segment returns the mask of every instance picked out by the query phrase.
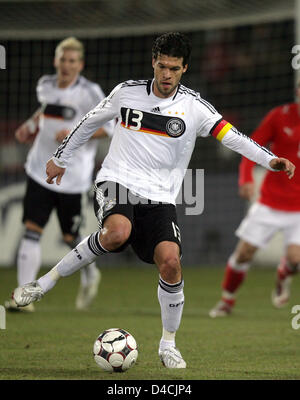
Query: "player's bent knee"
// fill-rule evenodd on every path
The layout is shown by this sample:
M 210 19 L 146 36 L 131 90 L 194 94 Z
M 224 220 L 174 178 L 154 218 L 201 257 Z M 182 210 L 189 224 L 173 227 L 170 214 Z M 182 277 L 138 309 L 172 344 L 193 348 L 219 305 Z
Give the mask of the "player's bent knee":
M 158 266 L 160 273 L 161 276 L 164 281 L 171 283 L 175 283 L 181 280 L 181 269 L 180 260 L 178 256 L 177 256 L 170 255 L 163 258 Z
M 109 251 L 113 251 L 116 250 L 124 244 L 126 243 L 130 236 L 132 227 L 131 222 L 125 217 L 123 215 L 113 214 L 106 219 L 103 227 L 100 233 L 99 241 L 104 248 Z
M 235 254 L 237 264 L 238 263 L 244 263 L 251 262 L 255 253 L 257 249 L 257 248 L 245 242 L 242 242 L 237 248 Z
M 300 262 L 300 246 L 295 244 L 291 244 L 287 247 L 286 258 L 287 262 L 291 265 L 296 267 Z
M 121 229 L 123 228 L 119 229 L 113 229 L 108 232 L 104 235 L 100 235 L 100 241 L 102 246 L 109 251 L 112 251 L 117 249 L 123 245 L 129 239 L 130 233 L 127 229 Z
M 253 255 L 252 253 L 244 252 L 243 253 L 239 253 L 236 258 L 236 262 L 239 264 L 240 264 L 252 261 Z
M 39 226 L 39 225 L 32 221 L 28 220 L 26 220 L 24 224 L 27 230 L 28 230 L 40 233 L 41 235 L 43 232 L 43 228 Z
M 287 255 L 287 259 L 286 257 L 288 263 L 292 266 L 297 267 L 300 263 L 300 254 L 292 254 L 288 256 Z
M 116 248 L 120 247 L 122 245 L 128 240 L 128 236 L 127 232 L 123 230 L 118 230 L 120 231 L 112 231 L 110 234 L 110 241 L 112 245 Z

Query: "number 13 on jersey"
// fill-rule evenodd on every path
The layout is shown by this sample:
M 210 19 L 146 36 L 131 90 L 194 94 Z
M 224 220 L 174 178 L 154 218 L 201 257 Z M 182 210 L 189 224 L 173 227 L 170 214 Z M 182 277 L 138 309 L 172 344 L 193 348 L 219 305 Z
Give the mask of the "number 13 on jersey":
M 143 116 L 143 112 L 138 110 L 132 110 L 129 108 L 127 108 L 125 116 L 125 123 L 124 127 L 127 128 L 129 128 L 135 130 L 140 130 L 141 128 L 141 123 Z M 129 121 L 130 111 L 132 114 L 132 115 Z M 130 120 L 130 124 L 129 126 L 129 122 Z M 131 124 L 134 123 L 135 125 Z

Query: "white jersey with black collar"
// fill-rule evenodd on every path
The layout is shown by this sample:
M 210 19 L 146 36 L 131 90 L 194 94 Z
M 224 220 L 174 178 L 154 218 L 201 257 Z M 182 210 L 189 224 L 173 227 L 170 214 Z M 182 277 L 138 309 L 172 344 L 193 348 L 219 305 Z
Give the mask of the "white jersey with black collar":
M 219 114 L 213 106 L 202 98 L 199 93 L 180 85 L 173 96 L 166 98 L 160 98 L 154 95 L 152 88 L 153 81 L 148 80 L 122 82 L 112 91 L 108 97 L 86 115 L 59 147 L 53 157 L 54 162 L 60 166 L 67 166 L 75 149 L 82 145 L 90 136 L 96 127 L 113 118 L 118 119 L 109 151 L 97 176 L 96 182 L 110 180 L 120 183 L 136 194 L 154 201 L 160 201 L 174 204 L 179 191 L 195 145 L 196 137 L 214 136 L 227 146 L 243 154 L 270 169 L 269 162 L 275 156 L 267 150 L 261 147 L 239 132 Z
M 55 138 L 57 132 L 63 129 L 71 130 L 78 121 L 80 121 L 87 112 L 98 104 L 105 96 L 100 86 L 88 80 L 81 75 L 74 84 L 66 88 L 61 89 L 57 85 L 57 75 L 46 75 L 39 79 L 37 86 L 37 97 L 39 102 L 42 106 L 42 113 L 39 119 L 39 132 L 29 152 L 25 166 L 26 174 L 43 186 L 50 190 L 66 193 L 82 193 L 88 190 L 91 186 L 92 176 L 94 168 L 94 161 L 97 150 L 98 140 L 89 140 L 82 148 L 75 151 L 67 171 L 64 179 L 59 186 L 46 184 L 46 163 L 52 156 L 58 145 L 58 143 Z M 105 127 L 107 133 L 112 135 L 114 124 L 110 121 Z

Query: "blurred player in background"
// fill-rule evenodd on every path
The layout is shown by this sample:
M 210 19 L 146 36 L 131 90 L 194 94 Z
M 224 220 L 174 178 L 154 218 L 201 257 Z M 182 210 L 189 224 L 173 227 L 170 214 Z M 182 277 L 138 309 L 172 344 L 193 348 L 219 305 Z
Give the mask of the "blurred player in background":
M 109 122 L 105 127 L 95 130 L 92 137 L 80 151 L 76 151 L 66 174 L 68 178 L 59 186 L 50 186 L 46 182 L 45 164 L 52 156 L 59 143 L 70 133 L 70 129 L 92 108 L 102 100 L 105 96 L 99 85 L 88 80 L 80 74 L 84 67 L 84 48 L 82 43 L 75 38 L 69 37 L 58 44 L 55 51 L 54 66 L 56 70 L 56 75 L 46 75 L 40 78 L 37 85 L 37 98 L 41 106 L 32 117 L 20 126 L 15 133 L 17 140 L 21 143 L 33 143 L 28 155 L 25 167 L 27 178 L 26 192 L 23 203 L 23 222 L 25 226 L 25 231 L 19 247 L 17 261 L 17 279 L 20 286 L 36 279 L 41 263 L 41 251 L 40 240 L 51 213 L 55 208 L 57 215 L 64 241 L 70 248 L 74 248 L 81 241 L 80 234 L 80 228 L 82 220 L 81 209 L 82 194 L 87 192 L 91 187 L 95 156 L 97 151 L 97 138 L 112 134 L 113 123 Z M 100 279 L 100 272 L 94 262 L 81 270 L 80 286 L 76 302 L 77 309 L 85 309 L 95 297 Z M 7 310 L 20 310 L 12 299 L 6 302 Z M 35 311 L 32 303 L 24 310 Z
M 122 250 L 130 243 L 138 257 L 147 263 L 156 264 L 159 274 L 157 295 L 161 310 L 162 332 L 158 353 L 163 364 L 168 368 L 186 368 L 186 364 L 175 343 L 175 335 L 180 325 L 184 303 L 184 284 L 180 260 L 181 250 L 180 230 L 177 224 L 176 201 L 197 137 L 214 136 L 226 146 L 245 155 L 269 169 L 285 171 L 292 178 L 295 166 L 284 158 L 278 158 L 239 132 L 219 114 L 211 104 L 201 98 L 200 94 L 180 84 L 181 77 L 186 72 L 191 49 L 188 39 L 183 34 L 170 32 L 162 35 L 155 40 L 152 50 L 152 64 L 155 79 L 149 80 L 128 81 L 118 85 L 105 100 L 87 114 L 58 148 L 54 156 L 47 164 L 48 184 L 60 184 L 66 168 L 75 151 L 89 139 L 93 131 L 111 119 L 118 118 L 109 152 L 96 178 L 95 207 L 100 229 L 87 237 L 46 274 L 34 282 L 15 289 L 13 296 L 18 306 L 24 306 L 40 299 L 47 292 L 53 288 L 60 277 L 68 276 L 103 254 Z
M 242 221 L 236 232 L 240 239 L 233 253 L 228 259 L 222 284 L 222 292 L 221 299 L 209 313 L 211 317 L 225 316 L 230 314 L 235 304 L 237 291 L 243 282 L 255 254 L 258 249 L 265 247 L 275 234 L 280 230 L 283 234 L 284 240 L 285 254 L 277 268 L 276 286 L 271 297 L 273 305 L 278 308 L 287 304 L 290 294 L 290 286 L 292 278 L 299 270 L 300 264 L 300 173 L 296 171 L 294 179 L 290 181 L 282 172 L 276 174 L 268 172 L 265 177 L 261 186 L 259 199 L 250 208 L 246 216 Z M 271 151 L 279 153 L 290 160 L 300 169 L 300 90 L 298 82 L 297 93 L 298 102 L 283 105 L 275 108 L 269 112 L 252 135 L 251 138 L 261 145 L 270 144 Z M 253 169 L 256 164 L 243 156 L 239 171 L 239 193 L 241 197 L 251 201 L 254 195 L 254 188 Z

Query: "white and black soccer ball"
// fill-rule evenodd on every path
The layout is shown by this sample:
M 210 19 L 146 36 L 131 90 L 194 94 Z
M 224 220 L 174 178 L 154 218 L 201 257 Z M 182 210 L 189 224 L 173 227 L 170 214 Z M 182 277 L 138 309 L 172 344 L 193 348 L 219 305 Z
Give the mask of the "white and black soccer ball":
M 128 332 L 122 329 L 116 328 L 106 330 L 100 334 L 94 344 L 93 351 L 95 361 L 99 367 L 106 371 L 113 372 L 122 372 L 127 370 L 134 365 L 138 357 L 137 343 L 133 336 Z

